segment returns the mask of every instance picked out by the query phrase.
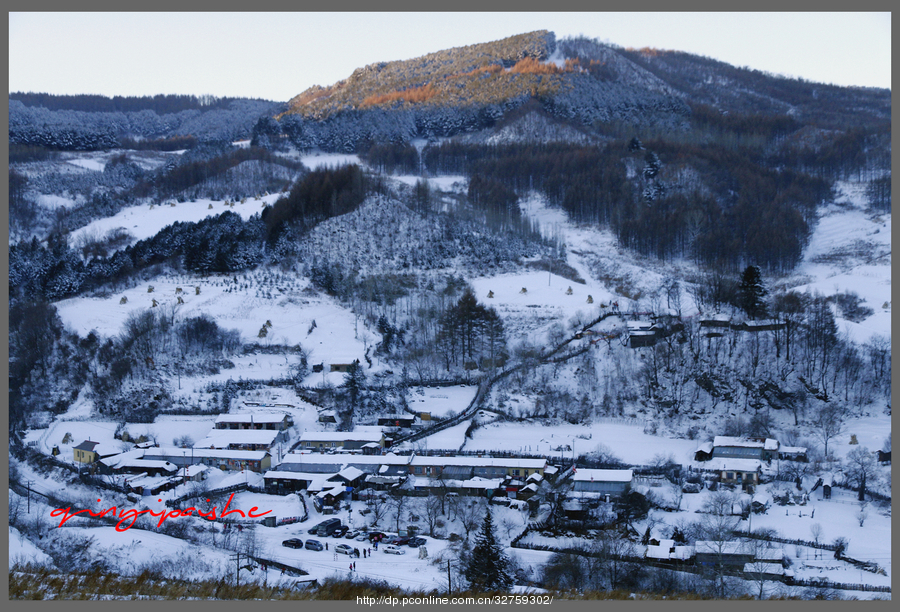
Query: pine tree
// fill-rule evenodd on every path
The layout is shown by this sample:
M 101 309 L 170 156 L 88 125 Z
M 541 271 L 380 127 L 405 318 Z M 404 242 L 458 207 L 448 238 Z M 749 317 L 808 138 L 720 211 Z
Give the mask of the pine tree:
M 760 269 L 757 266 L 751 265 L 746 268 L 742 274 L 737 296 L 738 300 L 738 306 L 742 309 L 752 318 L 757 318 L 764 317 L 767 312 L 767 308 L 764 299 L 768 292 L 763 285 Z
M 512 578 L 508 572 L 509 561 L 495 539 L 490 508 L 488 508 L 483 524 L 481 533 L 477 538 L 472 554 L 465 569 L 465 575 L 472 588 L 480 592 L 499 591 L 508 590 L 512 583 Z

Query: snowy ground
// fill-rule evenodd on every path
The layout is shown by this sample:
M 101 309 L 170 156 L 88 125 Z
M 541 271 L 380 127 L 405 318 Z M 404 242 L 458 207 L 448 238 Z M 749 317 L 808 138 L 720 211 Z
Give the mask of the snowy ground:
M 464 411 L 474 398 L 478 388 L 474 386 L 453 386 L 451 387 L 409 387 L 406 399 L 408 407 L 415 412 L 430 412 L 433 418 L 444 418 L 451 414 L 458 414 Z
M 671 454 L 677 463 L 689 463 L 698 445 L 696 441 L 668 438 L 645 434 L 642 425 L 630 425 L 602 419 L 592 424 L 566 424 L 550 425 L 542 423 L 512 423 L 506 422 L 492 423 L 474 430 L 471 440 L 466 440 L 464 451 L 481 450 L 514 451 L 542 455 L 570 462 L 574 452 L 576 456 L 587 455 L 599 451 L 613 454 L 625 463 L 638 465 L 647 464 L 658 454 L 665 456 Z

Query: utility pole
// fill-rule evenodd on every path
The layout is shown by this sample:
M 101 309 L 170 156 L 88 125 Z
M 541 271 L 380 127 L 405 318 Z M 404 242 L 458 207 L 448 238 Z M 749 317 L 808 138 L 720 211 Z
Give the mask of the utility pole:
M 448 596 L 452 596 L 452 586 L 450 568 L 450 561 L 448 558 L 447 563 L 448 585 Z
M 240 559 L 241 554 L 242 553 L 238 552 L 233 555 L 236 561 L 236 565 L 235 584 L 237 587 L 239 584 Z
M 32 483 L 33 485 L 33 481 L 29 480 L 30 481 L 26 481 L 26 488 L 28 493 L 27 496 L 27 511 L 30 515 L 30 487 Z

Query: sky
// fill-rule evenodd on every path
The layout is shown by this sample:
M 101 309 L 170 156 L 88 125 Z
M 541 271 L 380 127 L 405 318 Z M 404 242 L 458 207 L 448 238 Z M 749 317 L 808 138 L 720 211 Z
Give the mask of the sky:
M 621 13 L 606 12 L 428 13 L 271 13 L 9 13 L 9 18 L 9 91 L 135 96 L 163 94 L 186 94 L 260 98 L 284 102 L 313 85 L 329 85 L 348 76 L 357 68 L 374 62 L 409 59 L 448 48 L 486 42 L 545 28 L 560 37 L 583 35 L 622 47 L 646 47 L 683 51 L 776 74 L 841 85 L 891 88 L 891 14 L 887 13 Z

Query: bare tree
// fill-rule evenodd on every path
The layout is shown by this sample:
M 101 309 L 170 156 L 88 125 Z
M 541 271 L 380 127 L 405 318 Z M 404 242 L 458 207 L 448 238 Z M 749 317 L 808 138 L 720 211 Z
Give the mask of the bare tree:
M 367 505 L 368 509 L 371 511 L 372 519 L 372 526 L 377 527 L 380 520 L 385 517 L 388 510 L 388 506 L 384 497 L 380 495 L 371 495 L 368 500 Z
M 828 403 L 820 409 L 816 415 L 811 419 L 810 423 L 813 429 L 813 436 L 824 443 L 824 450 L 826 458 L 828 457 L 828 442 L 843 433 L 844 429 L 844 420 L 846 416 L 846 410 L 843 405 L 836 403 Z
M 819 541 L 822 536 L 823 532 L 822 524 L 815 523 L 810 526 L 810 531 L 814 542 L 818 544 Z
M 857 446 L 847 453 L 845 460 L 845 474 L 850 482 L 856 486 L 858 490 L 858 498 L 860 502 L 864 502 L 867 483 L 877 477 L 877 463 L 873 452 L 865 447 Z
M 443 502 L 436 496 L 430 495 L 418 503 L 419 512 L 424 518 L 429 531 L 429 536 L 434 537 L 437 526 L 440 522 L 440 518 L 443 514 L 441 507 Z
M 458 510 L 457 515 L 465 532 L 466 541 L 468 541 L 471 533 L 474 530 L 481 524 L 485 509 L 484 505 L 481 500 L 472 500 L 467 503 L 461 503 Z
M 397 488 L 391 490 L 389 497 L 389 502 L 391 507 L 395 513 L 395 530 L 399 532 L 400 524 L 403 519 L 403 514 L 408 502 L 408 498 L 403 491 Z

